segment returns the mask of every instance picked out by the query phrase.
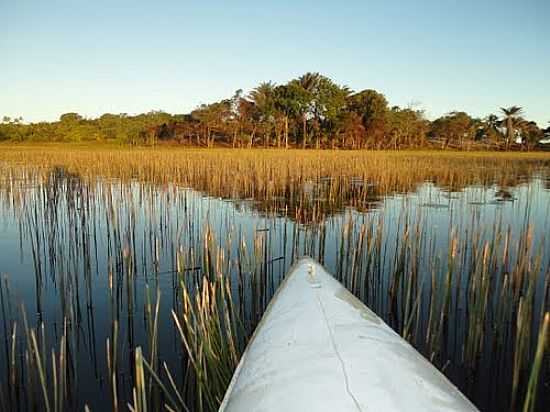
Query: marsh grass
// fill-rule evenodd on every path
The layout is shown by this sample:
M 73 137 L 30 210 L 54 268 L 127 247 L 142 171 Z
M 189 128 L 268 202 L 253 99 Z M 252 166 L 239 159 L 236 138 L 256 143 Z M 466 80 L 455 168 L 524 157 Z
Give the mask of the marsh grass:
M 396 214 L 362 213 L 380 205 L 385 198 L 413 191 L 428 181 L 455 192 L 471 185 L 511 187 L 535 177 L 547 178 L 548 155 L 495 154 L 326 152 L 115 150 L 23 150 L 8 147 L 0 156 L 0 206 L 19 226 L 20 243 L 30 246 L 35 292 L 31 321 L 6 275 L 0 282 L 4 360 L 0 404 L 2 410 L 40 410 L 57 411 L 92 408 L 90 401 L 112 410 L 155 411 L 216 411 L 248 340 L 287 269 L 299 256 L 308 255 L 326 263 L 337 278 L 482 406 L 490 408 L 491 396 L 505 397 L 492 409 L 534 410 L 547 400 L 541 380 L 548 375 L 547 350 L 550 264 L 545 237 L 537 236 L 527 217 L 520 231 L 499 220 L 487 227 L 477 214 L 466 224 L 451 224 L 447 239 L 439 239 L 428 223 L 429 209 L 413 210 L 405 200 Z M 82 370 L 92 364 L 109 400 L 82 399 Z M 168 363 L 163 335 L 173 334 L 178 356 Z M 198 199 L 186 186 L 203 192 L 203 196 L 232 200 L 232 206 L 224 209 L 219 200 Z M 239 211 L 257 217 L 254 224 L 239 221 Z M 95 323 L 105 310 L 108 323 Z M 475 391 L 479 384 L 485 385 L 486 395 Z M 48 307 L 55 307 L 54 325 Z

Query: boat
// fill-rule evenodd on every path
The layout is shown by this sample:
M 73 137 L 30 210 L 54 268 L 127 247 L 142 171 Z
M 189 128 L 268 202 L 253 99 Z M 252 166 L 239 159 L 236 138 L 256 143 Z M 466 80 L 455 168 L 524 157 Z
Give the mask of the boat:
M 367 307 L 346 289 L 317 262 L 309 258 L 301 258 L 292 267 L 278 289 L 256 329 L 235 371 L 218 412 L 329 412 L 458 411 L 477 411 L 476 407 L 438 370 Z

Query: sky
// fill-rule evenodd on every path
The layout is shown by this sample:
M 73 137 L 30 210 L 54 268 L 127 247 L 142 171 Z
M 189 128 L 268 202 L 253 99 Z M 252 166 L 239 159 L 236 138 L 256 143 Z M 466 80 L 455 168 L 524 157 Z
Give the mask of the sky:
M 451 111 L 465 111 L 476 117 L 498 112 L 500 107 L 522 106 L 526 117 L 546 127 L 550 119 L 550 0 L 460 0 L 375 1 L 369 0 L 264 1 L 118 0 L 71 1 L 43 0 L 0 0 L 0 116 L 21 116 L 29 122 L 56 120 L 62 113 L 77 112 L 87 117 L 95 117 L 104 113 L 140 113 L 152 110 L 186 114 L 198 105 L 230 97 L 238 88 L 248 92 L 260 82 L 270 80 L 280 84 L 309 71 L 318 72 L 354 90 L 374 89 L 384 94 L 391 105 L 412 106 L 424 110 L 431 119 Z

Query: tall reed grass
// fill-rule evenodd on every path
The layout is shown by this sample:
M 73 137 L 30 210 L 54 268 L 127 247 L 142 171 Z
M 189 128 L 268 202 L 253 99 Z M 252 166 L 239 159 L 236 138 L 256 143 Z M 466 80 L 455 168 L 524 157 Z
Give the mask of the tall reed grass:
M 550 372 L 547 347 L 550 273 L 546 239 L 539 229 L 549 222 L 531 222 L 526 212 L 520 227 L 500 218 L 487 226 L 480 214 L 452 218 L 446 238 L 429 223 L 435 209 L 412 207 L 405 194 L 432 182 L 453 192 L 474 185 L 511 189 L 533 178 L 548 179 L 549 158 L 545 155 L 493 154 L 277 152 L 226 151 L 64 150 L 7 149 L 0 156 L 0 215 L 17 224 L 22 254 L 28 253 L 32 261 L 34 296 L 21 298 L 13 276 L 3 276 L 0 285 L 2 355 L 0 409 L 61 411 L 78 409 L 216 411 L 246 343 L 287 270 L 298 257 L 306 254 L 322 261 L 339 280 L 452 379 L 470 397 L 485 410 L 542 410 L 549 401 L 545 386 Z M 96 383 L 109 396 L 86 398 L 90 365 Z M 398 209 L 385 212 L 383 204 L 389 195 L 404 199 Z

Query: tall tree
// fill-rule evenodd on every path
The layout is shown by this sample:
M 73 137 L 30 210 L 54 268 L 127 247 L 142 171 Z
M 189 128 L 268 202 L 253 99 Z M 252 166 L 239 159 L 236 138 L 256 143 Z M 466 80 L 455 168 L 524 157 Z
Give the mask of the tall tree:
M 443 139 L 443 147 L 447 147 L 454 145 L 463 148 L 465 140 L 473 140 L 475 134 L 475 121 L 466 112 L 452 112 L 435 120 L 431 126 L 430 135 L 435 138 L 439 138 Z
M 308 138 L 307 127 L 307 119 L 313 115 L 315 101 L 315 97 L 318 91 L 319 82 L 321 77 L 319 73 L 308 72 L 297 79 L 297 83 L 301 89 L 298 95 L 299 99 L 300 114 L 302 119 L 302 148 L 306 148 Z
M 340 124 L 341 134 L 340 138 L 341 140 L 340 147 L 345 148 L 351 140 L 351 148 L 354 149 L 358 146 L 358 143 L 364 141 L 366 133 L 362 118 L 357 112 L 344 111 L 341 117 Z
M 523 146 L 526 150 L 530 150 L 537 145 L 540 141 L 544 139 L 544 131 L 538 127 L 537 123 L 533 121 L 529 121 L 523 120 L 519 125 L 519 131 L 521 138 L 521 142 Z
M 519 123 L 518 119 L 521 115 L 524 110 L 520 107 L 516 106 L 512 106 L 508 108 L 500 108 L 503 115 L 503 121 L 505 125 L 506 129 L 506 150 L 508 150 L 510 145 L 514 140 L 516 132 L 516 123 Z
M 426 134 L 429 122 L 424 119 L 423 111 L 415 110 L 408 108 L 403 109 L 395 105 L 388 113 L 388 132 L 391 139 L 391 147 L 396 150 L 402 147 L 420 147 L 424 145 L 426 140 Z
M 371 140 L 373 144 L 383 144 L 383 140 L 386 132 L 388 109 L 388 103 L 384 95 L 374 90 L 368 89 L 349 96 L 348 101 L 348 106 L 349 110 L 356 113 L 361 116 L 366 133 L 367 139 Z
M 258 113 L 259 121 L 263 127 L 264 137 L 264 146 L 267 146 L 268 141 L 274 126 L 275 118 L 275 103 L 276 99 L 275 90 L 275 84 L 271 82 L 263 82 L 249 93 L 249 97 L 254 104 Z
M 301 111 L 303 103 L 303 91 L 300 85 L 295 81 L 285 85 L 280 85 L 275 88 L 275 108 L 278 115 L 282 118 L 285 147 L 288 149 L 289 145 L 289 123 L 299 117 L 301 118 Z
M 483 137 L 491 141 L 497 141 L 502 140 L 501 123 L 496 114 L 490 114 L 484 118 L 482 122 L 482 129 Z
M 228 119 L 231 118 L 231 101 L 227 99 L 219 102 L 206 105 L 207 104 L 202 105 L 192 113 L 192 116 L 200 121 L 204 126 L 204 134 L 207 147 L 213 147 L 216 133 L 224 133 L 224 127 Z
M 345 86 L 340 86 L 327 77 L 320 76 L 317 87 L 313 107 L 313 116 L 318 126 L 318 130 L 316 130 L 316 148 L 320 149 L 320 142 L 321 134 L 330 138 L 332 146 L 334 145 L 334 135 L 336 131 L 341 125 L 340 123 L 343 113 L 346 109 L 346 100 L 351 92 L 349 88 Z

